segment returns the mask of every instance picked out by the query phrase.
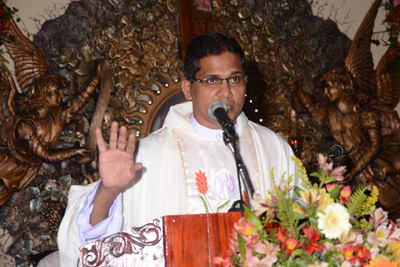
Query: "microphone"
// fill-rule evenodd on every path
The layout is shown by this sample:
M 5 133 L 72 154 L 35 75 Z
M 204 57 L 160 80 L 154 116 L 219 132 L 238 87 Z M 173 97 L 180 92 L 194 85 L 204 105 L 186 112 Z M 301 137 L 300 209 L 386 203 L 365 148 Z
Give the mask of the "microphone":
M 233 124 L 227 113 L 227 107 L 223 102 L 219 101 L 214 101 L 216 102 L 211 103 L 208 109 L 208 114 L 210 118 L 217 121 L 223 131 L 230 137 L 234 137 L 236 134 Z

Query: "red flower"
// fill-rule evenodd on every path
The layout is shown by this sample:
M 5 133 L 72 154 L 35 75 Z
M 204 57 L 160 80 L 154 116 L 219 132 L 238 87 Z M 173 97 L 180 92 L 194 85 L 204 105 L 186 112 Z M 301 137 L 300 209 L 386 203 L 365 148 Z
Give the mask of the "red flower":
M 342 252 L 344 257 L 347 261 L 350 261 L 354 259 L 354 254 L 353 256 L 354 251 L 353 247 L 345 247 L 347 248 L 343 248 Z
M 201 172 L 201 170 L 199 170 L 199 173 L 195 173 L 196 177 L 196 183 L 198 192 L 204 195 L 207 193 L 208 189 L 207 177 L 205 176 L 205 172 Z
M 287 238 L 286 234 L 287 230 L 288 229 L 282 229 L 282 232 L 275 234 L 274 237 L 278 239 L 279 242 L 281 243 L 282 251 L 285 251 L 286 254 L 289 255 L 296 249 L 300 247 L 298 244 L 300 242 L 294 238 Z
M 10 22 L 8 20 L 4 20 L 0 22 L 2 23 L 1 27 L 1 31 L 4 35 L 4 33 L 8 33 L 9 32 Z
M 354 265 L 358 262 L 361 266 L 363 266 L 367 264 L 371 257 L 371 254 L 369 250 L 365 248 L 363 248 L 359 245 L 357 245 L 354 249 L 354 251 L 355 255 L 351 255 L 351 257 L 347 258 L 345 254 L 345 258 L 350 261 L 350 263 Z M 346 248 L 342 250 L 345 251 L 346 249 Z M 348 248 L 347 248 L 348 250 L 350 249 Z
M 387 60 L 391 61 L 395 59 L 397 52 L 395 49 L 389 49 L 387 56 Z
M 300 246 L 302 248 L 306 250 L 309 255 L 313 255 L 311 254 L 315 251 L 319 252 L 322 252 L 323 250 L 319 243 L 318 242 L 320 239 L 320 235 L 316 229 L 314 228 L 312 228 L 311 232 L 309 229 L 305 228 L 304 227 L 303 232 L 308 235 L 309 241 L 309 242 Z

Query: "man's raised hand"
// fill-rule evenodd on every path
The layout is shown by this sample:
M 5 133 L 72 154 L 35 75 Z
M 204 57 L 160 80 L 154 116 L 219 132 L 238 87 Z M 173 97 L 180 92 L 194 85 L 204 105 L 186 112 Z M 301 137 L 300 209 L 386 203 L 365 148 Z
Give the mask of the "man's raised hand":
M 93 227 L 108 217 L 109 210 L 112 204 L 120 192 L 134 180 L 137 176 L 142 167 L 142 163 L 135 163 L 133 157 L 135 149 L 135 139 L 134 135 L 130 135 L 127 143 L 127 130 L 124 126 L 120 128 L 120 132 L 118 136 L 118 122 L 113 122 L 111 126 L 111 131 L 109 147 L 107 151 L 100 129 L 96 129 L 97 144 L 99 149 L 99 170 L 101 181 L 92 203 L 93 205 L 93 210 L 90 219 L 90 223 Z
M 121 126 L 119 136 L 118 133 L 118 123 L 114 121 L 111 126 L 111 132 L 109 144 L 109 148 L 107 151 L 100 129 L 96 129 L 97 144 L 99 149 L 99 170 L 102 186 L 105 189 L 119 190 L 120 191 L 131 183 L 137 176 L 142 167 L 142 163 L 135 163 L 133 157 L 135 149 L 135 138 L 133 134 L 130 134 L 127 142 L 127 130 L 125 126 Z

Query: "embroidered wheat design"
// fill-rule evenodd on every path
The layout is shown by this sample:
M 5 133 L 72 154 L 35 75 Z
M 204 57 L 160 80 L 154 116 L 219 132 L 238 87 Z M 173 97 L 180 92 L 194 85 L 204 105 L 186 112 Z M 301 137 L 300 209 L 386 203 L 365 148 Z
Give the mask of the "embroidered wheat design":
M 204 195 L 208 192 L 208 188 L 207 177 L 205 176 L 205 172 L 201 172 L 201 170 L 199 170 L 199 173 L 195 173 L 196 177 L 196 183 L 198 192 Z

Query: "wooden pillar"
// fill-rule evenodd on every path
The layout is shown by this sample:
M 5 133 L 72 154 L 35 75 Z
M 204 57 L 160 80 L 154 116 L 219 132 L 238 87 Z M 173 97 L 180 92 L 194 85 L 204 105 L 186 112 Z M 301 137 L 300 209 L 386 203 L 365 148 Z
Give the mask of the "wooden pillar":
M 183 61 L 188 46 L 192 39 L 201 34 L 211 31 L 211 22 L 212 12 L 206 12 L 197 10 L 194 6 L 194 0 L 179 0 L 181 33 L 181 39 L 182 57 Z

